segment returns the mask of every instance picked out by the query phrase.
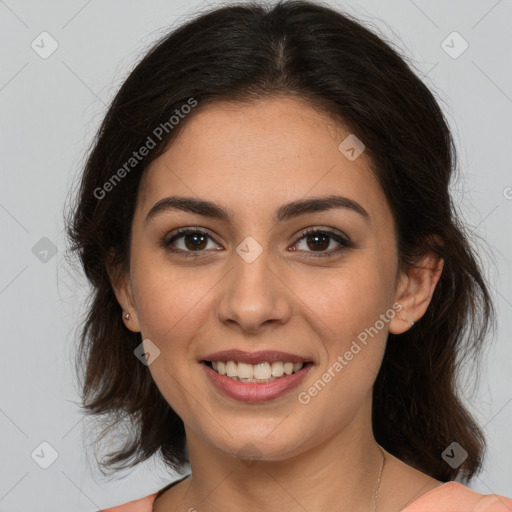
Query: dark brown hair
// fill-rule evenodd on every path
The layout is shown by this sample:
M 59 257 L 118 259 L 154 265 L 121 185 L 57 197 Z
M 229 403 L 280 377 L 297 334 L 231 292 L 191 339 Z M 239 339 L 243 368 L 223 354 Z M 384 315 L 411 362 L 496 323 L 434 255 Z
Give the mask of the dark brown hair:
M 180 470 L 187 460 L 184 424 L 159 392 L 148 369 L 134 355 L 134 350 L 141 342 L 141 335 L 127 330 L 106 270 L 109 262 L 120 271 L 128 271 L 130 231 L 141 179 L 149 163 L 162 154 L 190 118 L 211 102 L 223 100 L 241 102 L 283 94 L 301 98 L 344 124 L 365 144 L 367 153 L 394 215 L 399 258 L 404 269 L 430 250 L 444 259 L 444 269 L 426 314 L 403 335 L 389 335 L 386 352 L 374 387 L 373 428 L 377 442 L 396 457 L 440 481 L 471 478 L 481 467 L 484 439 L 481 431 L 462 403 L 456 381 L 460 364 L 470 356 L 475 360 L 495 316 L 489 294 L 467 232 L 458 218 L 448 190 L 457 167 L 454 146 L 447 122 L 434 96 L 391 43 L 386 42 L 350 16 L 320 4 L 303 1 L 282 1 L 271 7 L 247 3 L 222 7 L 201 14 L 159 40 L 130 74 L 109 107 L 89 153 L 73 209 L 69 214 L 68 235 L 92 288 L 91 303 L 81 334 L 77 362 L 83 394 L 83 410 L 92 415 L 106 415 L 111 421 L 105 432 L 124 419 L 129 419 L 133 434 L 119 450 L 112 453 L 103 468 L 134 466 L 157 452 L 170 468 Z M 447 464 L 440 455 L 454 441 L 467 450 L 468 458 L 456 469 Z M 167 122 L 194 99 L 198 105 L 173 128 Z M 135 163 L 132 153 L 147 144 L 151 134 L 155 146 Z M 168 129 L 160 139 L 154 135 L 156 128 L 167 123 Z

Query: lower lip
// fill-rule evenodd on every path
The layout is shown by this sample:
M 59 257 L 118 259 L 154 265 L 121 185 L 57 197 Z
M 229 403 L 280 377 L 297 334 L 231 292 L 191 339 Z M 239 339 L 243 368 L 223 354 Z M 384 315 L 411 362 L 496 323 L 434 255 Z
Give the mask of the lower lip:
M 207 375 L 216 388 L 231 398 L 245 402 L 263 402 L 271 400 L 281 396 L 298 386 L 309 371 L 313 365 L 309 363 L 296 373 L 278 378 L 271 382 L 265 383 L 240 382 L 228 377 L 221 375 L 204 363 L 201 364 Z

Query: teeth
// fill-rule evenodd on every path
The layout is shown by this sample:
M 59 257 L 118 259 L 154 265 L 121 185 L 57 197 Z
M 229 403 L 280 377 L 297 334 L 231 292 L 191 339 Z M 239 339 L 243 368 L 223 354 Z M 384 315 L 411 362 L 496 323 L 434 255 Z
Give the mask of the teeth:
M 300 370 L 303 366 L 302 362 L 295 363 L 289 362 L 265 362 L 254 365 L 246 363 L 231 361 L 224 362 L 222 361 L 212 361 L 212 368 L 220 374 L 242 381 L 252 381 L 250 382 L 262 381 L 269 382 L 285 375 L 289 375 Z
M 237 372 L 236 370 L 237 375 L 239 378 L 243 378 L 252 379 L 254 376 L 254 372 L 253 365 L 239 362 L 237 366 Z
M 254 378 L 257 379 L 263 380 L 264 379 L 268 379 L 272 376 L 271 373 L 271 365 L 267 362 L 263 362 L 265 363 L 260 363 L 256 365 L 254 365 L 254 369 L 253 373 Z
M 271 366 L 271 375 L 274 377 L 281 377 L 284 373 L 283 363 L 281 362 L 273 362 Z
M 233 361 L 228 361 L 226 364 L 226 375 L 229 377 L 234 377 L 238 376 L 237 373 L 237 363 L 236 363 Z

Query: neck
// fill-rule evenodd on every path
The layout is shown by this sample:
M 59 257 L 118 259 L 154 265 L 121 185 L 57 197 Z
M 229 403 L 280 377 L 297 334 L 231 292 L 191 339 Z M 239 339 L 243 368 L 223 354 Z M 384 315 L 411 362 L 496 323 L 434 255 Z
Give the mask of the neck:
M 187 431 L 188 447 L 192 474 L 185 505 L 203 510 L 252 510 L 257 503 L 259 510 L 272 511 L 292 510 L 313 512 L 317 511 L 334 510 L 355 512 L 360 510 L 367 512 L 375 509 L 375 494 L 379 484 L 379 476 L 382 465 L 382 453 L 371 433 L 352 432 L 348 430 L 292 456 L 282 456 L 269 460 L 252 445 L 245 445 L 245 454 L 254 458 L 241 459 L 230 455 L 208 444 L 193 431 Z

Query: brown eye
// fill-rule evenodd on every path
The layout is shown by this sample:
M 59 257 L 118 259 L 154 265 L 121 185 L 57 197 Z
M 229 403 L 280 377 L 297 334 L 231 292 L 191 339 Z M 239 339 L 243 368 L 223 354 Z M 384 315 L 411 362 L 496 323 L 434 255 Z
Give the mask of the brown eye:
M 185 246 L 189 250 L 200 250 L 205 248 L 207 244 L 206 242 L 208 237 L 200 233 L 189 234 L 183 235 L 179 238 L 183 238 Z
M 329 230 L 311 229 L 302 232 L 300 237 L 295 245 L 299 245 L 303 239 L 305 247 L 293 250 L 300 250 L 310 254 L 305 257 L 329 257 L 338 252 L 349 247 L 352 247 L 350 240 L 346 237 L 338 233 Z M 338 246 L 328 251 L 327 250 L 332 244 L 333 240 Z
M 196 255 L 199 255 L 207 249 L 209 240 L 215 242 L 210 234 L 199 229 L 189 228 L 180 228 L 178 231 L 166 238 L 161 242 L 161 246 L 168 251 L 175 253 L 181 253 L 186 257 L 190 255 L 195 255 L 189 253 L 199 253 Z

